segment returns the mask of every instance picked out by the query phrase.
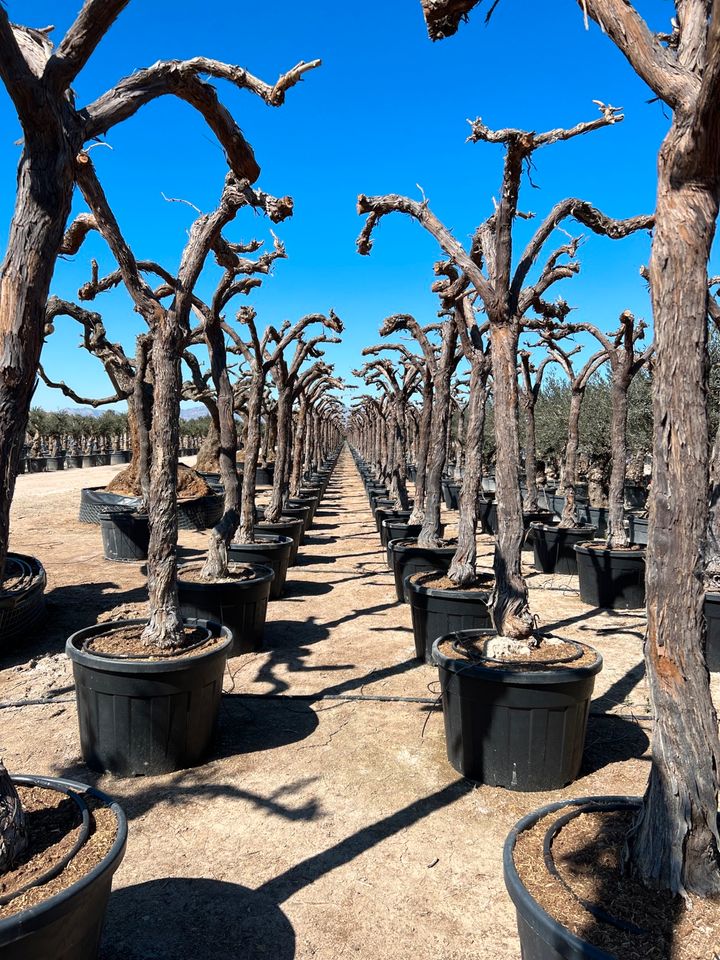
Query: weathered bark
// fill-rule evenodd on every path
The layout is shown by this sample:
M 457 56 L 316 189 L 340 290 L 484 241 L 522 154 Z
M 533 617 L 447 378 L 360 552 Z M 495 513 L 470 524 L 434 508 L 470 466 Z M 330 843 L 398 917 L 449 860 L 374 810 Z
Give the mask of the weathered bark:
M 0 761 L 0 874 L 4 874 L 16 861 L 19 856 L 26 848 L 28 839 L 26 820 L 17 791 L 2 761 Z
M 612 548 L 623 548 L 629 545 L 629 538 L 624 526 L 624 496 L 626 465 L 628 395 L 629 383 L 619 379 L 611 387 L 612 397 L 611 447 L 612 453 L 611 471 L 609 489 L 608 528 L 607 545 Z
M 221 446 L 219 417 L 216 412 L 215 416 L 211 416 L 208 431 L 202 442 L 196 458 L 195 469 L 201 472 L 210 473 L 220 473 L 220 456 Z
M 565 501 L 559 526 L 563 528 L 574 528 L 579 526 L 575 501 L 576 493 L 575 487 L 578 481 L 577 470 L 577 460 L 579 441 L 579 423 L 584 390 L 573 389 L 571 393 L 567 443 L 565 448 L 562 484 L 562 491 L 565 497 Z
M 588 497 L 590 506 L 597 508 L 606 508 L 608 501 L 608 456 L 602 452 L 590 455 L 587 474 L 588 486 Z
M 705 630 L 703 614 L 704 594 L 700 555 L 708 520 L 707 327 L 707 268 L 718 212 L 718 142 L 712 141 L 703 173 L 688 166 L 688 127 L 677 116 L 659 154 L 656 226 L 650 268 L 656 351 L 653 381 L 654 442 L 647 571 L 648 626 L 645 644 L 647 674 L 655 718 L 650 779 L 630 849 L 632 871 L 649 886 L 708 895 L 720 893 L 720 863 L 717 821 L 720 744 L 702 642 Z M 718 23 L 713 21 L 717 57 Z M 720 15 L 717 2 L 712 17 Z
M 221 519 L 211 532 L 206 561 L 200 574 L 204 579 L 212 580 L 228 576 L 228 549 L 237 530 L 240 519 L 239 504 L 239 487 L 236 456 L 237 450 L 237 430 L 234 413 L 234 395 L 227 368 L 227 354 L 224 336 L 219 316 L 205 321 L 204 334 L 209 356 L 211 373 L 217 396 L 217 411 L 219 422 L 219 467 L 224 490 L 224 507 Z M 257 461 L 258 442 L 256 438 L 253 463 L 249 463 L 247 445 L 245 455 L 245 471 L 252 470 L 253 478 Z
M 142 635 L 146 647 L 163 650 L 181 648 L 186 642 L 177 593 L 177 517 L 176 480 L 177 476 L 181 379 L 180 363 L 181 335 L 173 312 L 160 311 L 154 327 L 152 358 L 154 391 L 153 416 L 150 436 L 152 451 L 151 479 L 148 501 L 150 524 L 150 538 L 148 554 L 148 588 L 150 619 Z
M 487 373 L 475 365 L 471 368 L 470 391 L 467 408 L 467 426 L 465 452 L 465 465 L 459 505 L 458 544 L 448 574 L 449 578 L 460 587 L 469 586 L 476 578 L 477 547 L 476 540 L 478 509 L 478 500 L 480 495 L 482 474 L 482 449 L 484 430 Z
M 418 545 L 425 547 L 441 546 L 440 527 L 440 513 L 442 477 L 445 465 L 448 420 L 450 413 L 450 394 L 452 374 L 457 362 L 455 355 L 458 334 L 454 320 L 450 319 L 443 324 L 441 353 L 438 361 L 433 384 L 433 399 L 425 499 L 425 513 L 421 530 L 418 539 Z
M 292 390 L 286 383 L 280 383 L 278 387 L 278 398 L 276 411 L 277 417 L 277 433 L 275 466 L 273 480 L 273 487 L 270 502 L 265 511 L 265 521 L 274 523 L 279 521 L 282 514 L 282 509 L 287 503 L 289 489 L 287 474 L 290 446 Z
M 494 562 L 495 582 L 492 610 L 493 623 L 499 635 L 525 641 L 532 635 L 533 623 L 529 607 L 527 586 L 521 571 L 521 554 L 524 531 L 522 503 L 519 480 L 519 450 L 517 366 L 518 326 L 515 321 L 496 321 L 491 317 L 490 329 L 491 333 L 493 384 L 495 406 L 496 476 L 497 543 Z

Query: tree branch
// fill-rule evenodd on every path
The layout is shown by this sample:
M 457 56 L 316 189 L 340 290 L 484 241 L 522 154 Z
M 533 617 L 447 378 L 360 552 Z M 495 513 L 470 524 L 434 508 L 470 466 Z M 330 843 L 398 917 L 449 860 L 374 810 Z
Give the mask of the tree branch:
M 45 69 L 44 78 L 58 90 L 65 90 L 85 65 L 99 43 L 130 0 L 86 0 L 74 22 L 68 30 L 57 49 L 50 58 Z

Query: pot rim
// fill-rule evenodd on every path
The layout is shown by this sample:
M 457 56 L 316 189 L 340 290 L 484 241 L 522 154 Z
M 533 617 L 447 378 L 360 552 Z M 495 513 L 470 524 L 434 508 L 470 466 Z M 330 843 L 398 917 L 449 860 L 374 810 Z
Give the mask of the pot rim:
M 607 795 L 564 799 L 541 806 L 522 817 L 512 828 L 505 841 L 503 849 L 503 870 L 506 889 L 517 910 L 532 915 L 534 931 L 557 950 L 562 949 L 562 941 L 567 943 L 572 952 L 566 956 L 582 956 L 590 960 L 614 960 L 613 956 L 579 937 L 550 915 L 537 901 L 527 889 L 520 877 L 514 862 L 514 850 L 519 835 L 532 827 L 544 816 L 570 806 L 580 807 L 590 803 L 624 803 L 637 808 L 642 804 L 642 798 L 625 795 Z
M 117 822 L 117 834 L 111 847 L 98 863 L 88 872 L 67 887 L 40 903 L 0 920 L 0 947 L 9 944 L 52 921 L 52 913 L 63 911 L 67 902 L 96 880 L 99 876 L 109 870 L 114 873 L 123 857 L 127 841 L 128 827 L 126 815 L 116 800 L 103 792 L 84 783 L 63 778 L 26 774 L 11 775 L 12 782 L 19 785 L 38 786 L 47 789 L 56 789 L 60 786 L 69 789 L 82 796 L 92 796 L 113 811 Z
M 147 618 L 132 618 L 125 620 L 106 621 L 100 624 L 90 625 L 72 633 L 66 642 L 65 651 L 68 657 L 75 663 L 98 672 L 137 674 L 160 674 L 190 669 L 203 660 L 227 654 L 234 641 L 232 633 L 229 628 L 215 621 L 189 618 L 182 618 L 186 625 L 195 624 L 210 630 L 216 636 L 222 636 L 226 642 L 207 650 L 185 656 L 169 657 L 157 660 L 127 659 L 118 659 L 106 656 L 98 656 L 81 649 L 77 644 L 87 636 L 97 634 L 123 626 L 131 626 L 148 623 Z
M 294 542 L 292 537 L 289 537 L 283 534 L 273 534 L 266 531 L 259 534 L 259 540 L 252 543 L 241 543 L 233 541 L 229 544 L 229 549 L 235 548 L 240 549 L 248 548 L 249 549 L 271 546 L 283 547 Z
M 271 567 L 258 563 L 245 563 L 241 561 L 230 561 L 230 563 L 240 563 L 246 567 L 251 567 L 254 575 L 252 579 L 241 580 L 234 584 L 230 582 L 206 581 L 199 582 L 183 580 L 181 572 L 185 569 L 200 567 L 204 561 L 195 560 L 178 565 L 177 583 L 182 583 L 184 589 L 198 588 L 203 590 L 219 587 L 227 588 L 234 585 L 240 587 L 244 585 L 253 586 L 267 582 L 274 578 L 274 572 Z
M 445 551 L 453 554 L 457 549 L 457 543 L 442 547 L 420 547 L 417 542 L 417 538 L 409 538 L 403 537 L 389 540 L 386 548 L 392 552 L 405 552 L 405 550 L 416 549 L 426 551 L 435 551 L 443 555 Z
M 465 589 L 450 589 L 434 587 L 425 587 L 415 582 L 411 578 L 417 575 L 418 571 L 406 575 L 403 579 L 404 586 L 408 588 L 410 592 L 434 598 L 464 600 L 469 601 L 476 600 L 485 604 L 484 598 L 490 594 L 491 590 Z M 493 573 L 489 572 L 477 574 L 483 578 L 494 579 Z M 447 576 L 447 571 L 437 570 L 438 574 Z M 434 571 L 419 571 L 423 575 Z
M 549 524 L 538 521 L 532 521 L 529 528 L 536 530 L 551 531 L 562 530 L 568 533 L 576 533 L 585 535 L 591 531 L 597 531 L 597 526 L 592 524 L 584 524 L 578 527 L 563 528 L 559 526 L 559 523 Z
M 533 671 L 522 668 L 485 666 L 481 663 L 448 657 L 439 651 L 439 645 L 450 637 L 476 635 L 497 636 L 497 631 L 493 628 L 474 628 L 465 630 L 452 631 L 436 639 L 432 647 L 433 661 L 441 668 L 451 673 L 469 676 L 486 681 L 495 680 L 500 683 L 509 683 L 527 686 L 545 686 L 578 681 L 595 676 L 603 669 L 603 655 L 595 648 L 582 642 L 581 645 L 595 653 L 597 661 L 583 667 L 562 666 L 542 671 Z
M 615 558 L 636 558 L 644 561 L 646 556 L 646 545 L 631 545 L 635 547 L 639 546 L 643 549 L 621 548 L 612 548 L 605 546 L 603 541 L 595 541 L 585 544 L 576 544 L 572 547 L 576 552 L 588 556 L 598 554 Z M 592 544 L 597 543 L 597 546 Z

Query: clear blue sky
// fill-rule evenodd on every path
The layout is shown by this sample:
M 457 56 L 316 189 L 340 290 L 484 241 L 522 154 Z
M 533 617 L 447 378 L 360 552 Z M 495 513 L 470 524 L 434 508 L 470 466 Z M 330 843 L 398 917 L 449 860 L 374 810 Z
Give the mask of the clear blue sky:
M 481 115 L 487 124 L 540 130 L 596 117 L 594 98 L 625 107 L 625 122 L 536 154 L 535 189 L 526 181 L 520 207 L 542 216 L 559 198 L 581 196 L 617 218 L 653 210 L 656 154 L 669 119 L 609 40 L 592 24 L 587 32 L 575 0 L 545 4 L 503 0 L 488 28 L 480 11 L 452 39 L 433 44 L 427 38 L 418 0 L 278 1 L 262 4 L 180 0 L 133 1 L 119 19 L 75 84 L 79 106 L 91 100 L 127 74 L 160 59 L 205 55 L 244 66 L 268 82 L 301 59 L 323 58 L 323 66 L 290 92 L 284 107 L 273 110 L 249 94 L 219 83 L 220 93 L 253 146 L 263 171 L 257 185 L 272 193 L 295 197 L 295 218 L 276 228 L 289 254 L 252 300 L 263 324 L 333 307 L 347 325 L 343 344 L 327 351 L 342 376 L 359 364 L 361 347 L 378 340 L 377 328 L 388 313 L 411 312 L 427 323 L 435 317 L 436 299 L 428 290 L 438 249 L 417 224 L 397 215 L 383 221 L 370 258 L 357 255 L 354 241 L 363 223 L 354 210 L 357 193 L 400 192 L 419 198 L 419 183 L 437 215 L 464 241 L 490 210 L 500 182 L 501 147 L 466 143 L 467 119 Z M 99 148 L 92 153 L 110 201 L 136 254 L 175 269 L 193 213 L 187 206 L 165 203 L 161 194 L 188 199 L 204 210 L 212 209 L 222 187 L 225 165 L 221 150 L 199 115 L 186 104 L 164 97 L 109 134 L 112 151 Z M 582 274 L 554 288 L 578 309 L 576 315 L 611 330 L 623 308 L 650 318 L 648 298 L 637 270 L 649 255 L 649 238 L 644 234 L 619 242 L 591 237 L 582 250 Z M 63 319 L 42 354 L 48 373 L 96 396 L 111 392 L 101 364 L 78 349 L 78 327 Z M 0 227 L 4 238 L 11 215 L 20 130 L 6 94 L 0 89 Z M 37 28 L 54 22 L 56 43 L 81 5 L 80 0 L 5 0 L 12 19 Z M 101 240 L 94 238 L 75 259 L 58 263 L 52 291 L 70 299 L 88 276 L 90 256 L 98 257 L 103 271 L 114 266 Z M 122 293 L 97 299 L 111 337 L 130 349 L 141 324 Z M 269 237 L 268 223 L 245 211 L 233 229 L 234 238 Z M 35 401 L 48 408 L 70 407 L 68 400 L 40 384 Z M 523 224 L 518 241 L 531 229 Z

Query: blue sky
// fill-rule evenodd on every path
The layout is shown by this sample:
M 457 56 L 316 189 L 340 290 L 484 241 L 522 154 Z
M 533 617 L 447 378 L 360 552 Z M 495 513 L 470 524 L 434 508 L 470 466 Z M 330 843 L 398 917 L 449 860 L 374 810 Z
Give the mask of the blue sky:
M 609 40 L 592 24 L 587 32 L 575 0 L 559 0 L 551 5 L 504 0 L 487 28 L 481 11 L 451 39 L 433 44 L 427 38 L 418 0 L 277 1 L 263 5 L 210 0 L 200 4 L 186 0 L 134 1 L 117 21 L 75 84 L 79 106 L 93 99 L 128 73 L 161 59 L 204 55 L 242 65 L 269 82 L 301 59 L 323 58 L 323 66 L 290 92 L 283 108 L 273 109 L 247 93 L 219 83 L 220 93 L 254 148 L 263 172 L 257 184 L 268 192 L 295 197 L 295 218 L 276 228 L 289 253 L 251 300 L 263 325 L 334 307 L 347 326 L 342 345 L 329 348 L 327 358 L 343 376 L 360 363 L 361 347 L 378 340 L 377 331 L 385 315 L 403 311 L 431 323 L 438 307 L 429 289 L 438 247 L 419 225 L 397 215 L 382 222 L 370 258 L 357 255 L 354 242 L 363 223 L 354 210 L 357 194 L 397 192 L 420 198 L 420 184 L 436 214 L 464 241 L 490 210 L 500 182 L 501 147 L 466 143 L 467 119 L 480 115 L 490 127 L 513 126 L 539 130 L 595 118 L 594 98 L 623 107 L 624 123 L 536 153 L 535 190 L 526 180 L 520 206 L 541 216 L 559 199 L 578 195 L 618 218 L 653 210 L 656 154 L 669 119 Z M 111 203 L 136 254 L 175 269 L 194 213 L 184 205 L 166 203 L 161 196 L 182 197 L 209 211 L 219 196 L 226 167 L 222 152 L 201 118 L 188 105 L 163 97 L 108 134 L 112 150 L 96 149 L 92 154 Z M 628 308 L 650 319 L 647 293 L 637 271 L 649 256 L 649 238 L 642 234 L 620 242 L 591 237 L 581 250 L 582 274 L 554 288 L 578 309 L 575 316 L 612 330 L 621 311 Z M 77 348 L 79 331 L 73 321 L 61 320 L 42 353 L 47 372 L 90 395 L 107 395 L 109 384 L 100 363 Z M 9 99 L 0 88 L 0 230 L 5 238 L 12 210 L 20 130 Z M 11 18 L 37 28 L 54 22 L 56 43 L 80 6 L 80 0 L 5 0 Z M 58 262 L 52 290 L 73 299 L 94 255 L 105 272 L 114 266 L 100 238 L 93 238 L 73 260 Z M 131 351 L 141 324 L 121 292 L 96 300 L 111 337 Z M 232 229 L 233 239 L 269 238 L 268 223 L 245 210 Z M 35 401 L 48 408 L 73 406 L 63 397 L 40 384 Z M 645 10 L 671 14 L 671 5 L 643 4 Z M 521 224 L 515 246 L 520 247 L 533 225 Z M 200 292 L 211 288 L 212 270 Z

